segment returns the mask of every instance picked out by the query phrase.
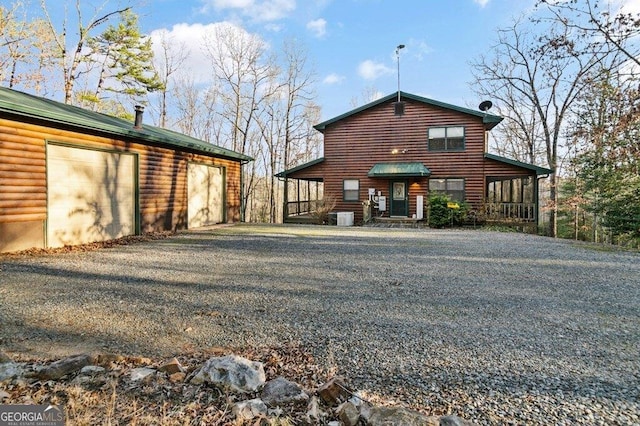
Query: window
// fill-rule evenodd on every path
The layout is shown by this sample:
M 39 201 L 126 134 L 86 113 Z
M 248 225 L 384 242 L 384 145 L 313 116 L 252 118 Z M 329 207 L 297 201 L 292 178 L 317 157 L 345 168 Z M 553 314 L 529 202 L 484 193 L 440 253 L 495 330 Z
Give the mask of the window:
M 455 126 L 453 127 L 433 127 L 428 129 L 428 149 L 431 151 L 460 151 L 465 149 L 465 130 L 463 126 Z
M 348 179 L 343 181 L 343 201 L 359 201 L 359 180 L 355 179 Z
M 437 179 L 429 179 L 429 191 L 432 192 L 443 193 L 449 195 L 450 198 L 455 201 L 463 202 L 465 198 L 465 183 L 464 179 L 459 178 Z

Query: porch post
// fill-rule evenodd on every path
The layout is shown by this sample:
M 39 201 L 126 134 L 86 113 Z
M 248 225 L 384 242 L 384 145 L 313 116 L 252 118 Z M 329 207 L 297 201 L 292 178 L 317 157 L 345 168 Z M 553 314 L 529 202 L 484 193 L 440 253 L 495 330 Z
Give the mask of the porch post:
M 283 207 L 283 214 L 282 223 L 285 223 L 285 221 L 288 216 L 288 182 L 289 178 L 285 175 L 284 180 L 284 186 Z

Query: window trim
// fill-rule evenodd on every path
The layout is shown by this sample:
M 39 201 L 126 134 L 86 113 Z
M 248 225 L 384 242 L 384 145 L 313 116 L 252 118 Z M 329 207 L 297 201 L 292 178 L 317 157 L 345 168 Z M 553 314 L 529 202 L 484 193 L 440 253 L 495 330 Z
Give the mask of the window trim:
M 427 147 L 428 151 L 435 152 L 458 152 L 466 150 L 466 126 L 462 125 L 450 125 L 448 126 L 432 126 L 428 127 L 427 132 Z M 448 128 L 462 128 L 463 133 L 462 140 L 462 148 L 449 148 Z M 431 144 L 430 131 L 433 129 L 444 129 L 445 133 L 444 139 L 445 143 L 444 149 L 432 148 Z M 454 139 L 459 139 L 458 137 Z
M 430 176 L 429 181 L 428 189 L 430 194 L 434 193 L 445 194 L 450 197 L 453 201 L 457 201 L 462 202 L 466 201 L 466 178 L 460 177 L 436 177 Z M 453 191 L 456 193 L 462 193 L 462 200 L 458 200 L 451 197 L 451 193 L 449 192 L 448 183 L 451 180 L 461 180 L 463 187 L 462 191 Z M 431 190 L 431 181 L 437 181 L 440 180 L 445 180 L 445 190 Z
M 343 189 L 343 202 L 359 202 L 360 200 L 360 179 L 351 178 L 349 179 L 343 179 L 342 183 Z M 353 182 L 357 182 L 358 186 L 357 190 L 355 189 L 345 189 L 345 183 L 348 181 Z M 347 191 L 357 191 L 357 194 L 355 199 L 347 198 L 346 195 Z

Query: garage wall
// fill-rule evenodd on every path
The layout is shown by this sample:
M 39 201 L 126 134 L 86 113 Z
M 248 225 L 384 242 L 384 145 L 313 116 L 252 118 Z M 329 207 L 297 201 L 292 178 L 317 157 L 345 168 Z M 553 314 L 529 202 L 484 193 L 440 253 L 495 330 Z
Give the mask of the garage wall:
M 187 163 L 193 162 L 218 166 L 225 168 L 225 207 L 226 222 L 240 222 L 240 162 L 172 150 L 167 148 L 149 146 L 129 141 L 117 140 L 101 136 L 85 134 L 70 130 L 54 129 L 32 123 L 18 122 L 1 118 L 0 126 L 0 252 L 23 250 L 34 247 L 43 248 L 46 243 L 47 191 L 46 157 L 45 148 L 47 142 L 115 152 L 129 152 L 138 155 L 138 189 L 139 215 L 136 219 L 141 233 L 157 231 L 185 229 L 187 225 Z

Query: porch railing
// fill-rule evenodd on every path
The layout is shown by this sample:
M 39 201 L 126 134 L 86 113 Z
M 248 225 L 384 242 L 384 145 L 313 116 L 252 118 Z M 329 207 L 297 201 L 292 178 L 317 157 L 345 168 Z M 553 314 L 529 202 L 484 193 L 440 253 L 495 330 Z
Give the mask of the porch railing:
M 297 216 L 307 214 L 314 213 L 317 207 L 318 200 L 303 200 L 301 201 L 292 201 L 285 204 L 285 217 Z
M 536 218 L 537 207 L 535 203 L 485 203 L 485 216 L 487 221 L 523 222 L 535 222 Z

